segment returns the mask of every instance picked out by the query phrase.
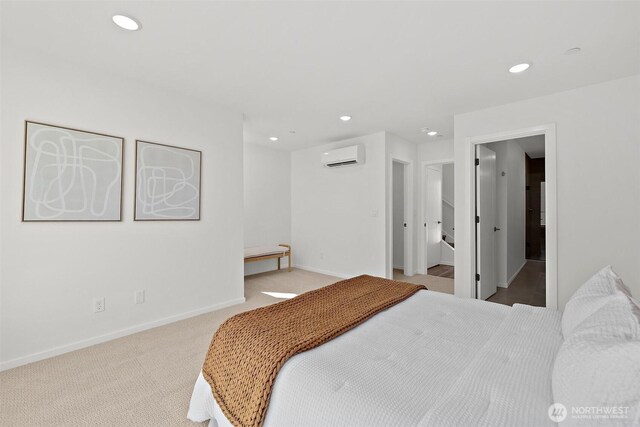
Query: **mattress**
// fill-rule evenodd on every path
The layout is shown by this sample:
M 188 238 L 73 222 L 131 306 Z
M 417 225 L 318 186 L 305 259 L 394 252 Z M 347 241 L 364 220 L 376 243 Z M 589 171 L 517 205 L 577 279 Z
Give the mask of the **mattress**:
M 265 426 L 303 425 L 308 426 L 345 425 L 353 426 L 492 425 L 553 425 L 546 412 L 552 403 L 551 374 L 554 358 L 562 341 L 559 312 L 550 309 L 518 305 L 512 307 L 427 291 L 423 291 L 373 317 L 361 325 L 319 347 L 297 355 L 287 361 L 276 378 L 264 423 Z M 200 374 L 195 386 L 188 414 L 189 420 L 201 422 L 211 419 L 210 426 L 231 426 L 216 403 L 208 383 Z

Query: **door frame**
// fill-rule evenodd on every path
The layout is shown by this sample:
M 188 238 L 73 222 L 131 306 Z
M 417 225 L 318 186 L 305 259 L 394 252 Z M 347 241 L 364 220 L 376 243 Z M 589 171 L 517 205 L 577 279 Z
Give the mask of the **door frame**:
M 387 262 L 386 274 L 388 279 L 393 279 L 393 177 L 393 162 L 403 165 L 404 171 L 404 214 L 407 226 L 405 230 L 404 249 L 404 274 L 408 276 L 413 276 L 415 272 L 414 270 L 413 259 L 414 252 L 413 248 L 414 220 L 414 175 L 413 162 L 408 161 L 393 157 L 389 160 L 391 166 L 389 174 L 389 196 L 387 199 Z
M 467 154 L 471 168 L 469 178 L 469 185 L 472 190 L 469 195 L 469 205 L 470 209 L 467 213 L 470 233 L 470 240 L 469 251 L 470 259 L 468 275 L 469 275 L 471 287 L 469 295 L 473 298 L 477 298 L 477 289 L 475 277 L 476 271 L 476 245 L 475 222 L 476 202 L 475 198 L 476 190 L 475 166 L 476 146 L 480 144 L 508 140 L 530 136 L 545 135 L 545 168 L 546 190 L 545 234 L 546 244 L 546 307 L 554 309 L 558 308 L 558 262 L 557 245 L 558 241 L 557 220 L 557 164 L 556 123 L 542 125 L 485 135 L 467 137 Z
M 426 169 L 430 166 L 442 164 L 455 164 L 455 158 L 447 158 L 442 160 L 430 161 L 422 161 L 420 164 L 420 174 L 419 185 L 420 189 L 419 196 L 419 216 L 420 220 L 416 228 L 417 232 L 416 235 L 418 244 L 417 247 L 418 258 L 417 263 L 417 273 L 427 275 L 426 262 L 426 248 L 424 224 L 424 219 L 426 215 L 426 211 L 425 207 L 426 203 Z

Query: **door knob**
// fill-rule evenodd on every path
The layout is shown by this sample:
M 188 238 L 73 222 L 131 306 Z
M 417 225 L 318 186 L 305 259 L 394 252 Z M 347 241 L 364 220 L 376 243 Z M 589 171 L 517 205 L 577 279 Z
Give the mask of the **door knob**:
M 499 231 L 502 229 L 495 227 L 494 228 L 494 232 Z
M 405 222 L 403 225 L 406 229 L 407 225 Z
M 437 224 L 441 224 L 442 222 L 441 221 L 437 221 Z

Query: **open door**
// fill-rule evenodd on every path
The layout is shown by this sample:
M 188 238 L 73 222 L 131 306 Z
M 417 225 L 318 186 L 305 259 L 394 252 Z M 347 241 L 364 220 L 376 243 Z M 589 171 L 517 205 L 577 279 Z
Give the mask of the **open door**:
M 486 300 L 497 291 L 495 240 L 496 198 L 496 153 L 488 148 L 477 144 L 476 151 L 476 272 L 476 290 L 478 299 Z
M 428 269 L 439 264 L 441 259 L 442 221 L 442 171 L 432 167 L 427 167 L 425 175 L 425 187 L 426 191 L 425 204 L 425 217 L 424 222 L 426 245 L 426 268 Z

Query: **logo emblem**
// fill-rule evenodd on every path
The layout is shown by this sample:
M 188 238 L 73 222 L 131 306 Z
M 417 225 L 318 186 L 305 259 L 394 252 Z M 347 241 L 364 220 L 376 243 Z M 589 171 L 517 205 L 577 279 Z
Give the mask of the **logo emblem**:
M 558 403 L 554 403 L 549 407 L 548 412 L 549 417 L 552 421 L 557 423 L 561 422 L 565 420 L 568 414 L 566 407 L 562 404 Z

